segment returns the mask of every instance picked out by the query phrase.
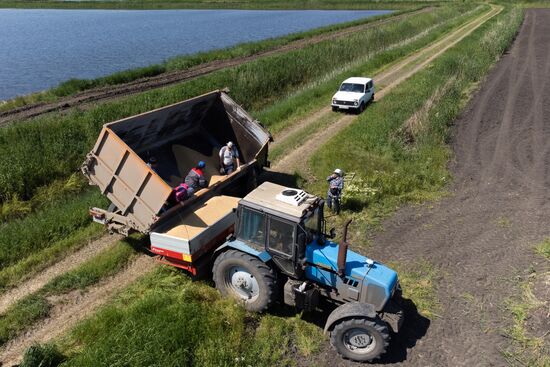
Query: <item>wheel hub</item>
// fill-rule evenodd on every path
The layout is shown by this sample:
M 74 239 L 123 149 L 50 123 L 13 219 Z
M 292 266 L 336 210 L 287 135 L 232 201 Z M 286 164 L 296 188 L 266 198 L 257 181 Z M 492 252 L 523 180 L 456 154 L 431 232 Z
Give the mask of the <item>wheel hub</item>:
M 249 301 L 250 300 L 254 300 L 259 294 L 259 285 L 255 277 L 244 268 L 239 266 L 235 266 L 230 268 L 226 275 L 226 281 L 228 285 L 239 298 Z
M 354 328 L 349 330 L 344 334 L 343 339 L 345 347 L 349 350 L 355 353 L 365 354 L 370 352 L 374 349 L 376 345 L 376 341 L 367 330 L 360 328 Z
M 364 348 L 370 344 L 372 340 L 370 336 L 367 334 L 355 334 L 349 338 L 350 345 L 351 345 L 358 348 Z

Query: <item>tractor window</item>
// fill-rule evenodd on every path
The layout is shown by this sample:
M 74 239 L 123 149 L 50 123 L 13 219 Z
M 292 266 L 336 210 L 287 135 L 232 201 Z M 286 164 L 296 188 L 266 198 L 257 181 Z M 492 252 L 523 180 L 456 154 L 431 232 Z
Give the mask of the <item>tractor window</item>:
M 254 211 L 243 207 L 240 219 L 240 231 L 239 236 L 241 240 L 252 242 L 257 244 L 264 248 L 265 244 L 265 215 L 259 212 Z
M 294 238 L 295 232 L 293 224 L 287 223 L 274 218 L 270 218 L 269 223 L 269 234 L 268 245 L 269 249 L 288 256 L 292 256 L 293 252 L 294 242 L 295 244 Z

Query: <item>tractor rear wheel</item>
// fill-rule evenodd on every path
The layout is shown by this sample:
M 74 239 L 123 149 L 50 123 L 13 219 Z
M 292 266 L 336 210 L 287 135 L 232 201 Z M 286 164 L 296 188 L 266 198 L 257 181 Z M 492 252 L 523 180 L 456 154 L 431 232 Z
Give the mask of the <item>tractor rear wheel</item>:
M 330 340 L 332 345 L 342 357 L 359 362 L 366 362 L 378 358 L 385 352 L 389 342 L 389 334 L 387 326 L 381 319 L 357 318 L 352 318 L 339 321 L 332 330 L 330 336 Z
M 269 266 L 257 258 L 237 250 L 228 250 L 216 258 L 213 268 L 213 279 L 216 286 L 223 296 L 234 298 L 242 302 L 247 310 L 255 312 L 261 312 L 268 308 L 271 303 L 275 300 L 277 294 L 276 279 L 276 274 Z

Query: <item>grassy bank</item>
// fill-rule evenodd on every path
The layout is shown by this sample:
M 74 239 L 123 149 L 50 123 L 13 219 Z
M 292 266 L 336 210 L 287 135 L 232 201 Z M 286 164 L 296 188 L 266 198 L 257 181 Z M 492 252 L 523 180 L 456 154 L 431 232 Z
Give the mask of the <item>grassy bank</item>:
M 73 195 L 54 202 L 34 213 L 28 215 L 24 218 L 11 221 L 0 225 L 0 290 L 11 286 L 21 279 L 24 275 L 38 271 L 47 264 L 51 264 L 61 257 L 87 243 L 88 239 L 95 237 L 104 231 L 100 225 L 91 225 L 87 208 L 98 205 L 106 205 L 107 201 L 97 190 L 89 189 L 77 196 Z
M 470 96 L 472 86 L 479 82 L 513 39 L 522 19 L 522 11 L 508 8 L 499 16 L 489 21 L 456 46 L 434 61 L 432 65 L 401 84 L 382 100 L 373 104 L 354 123 L 316 152 L 309 163 L 315 177 L 323 178 L 336 167 L 358 174 L 353 182 L 353 189 L 348 192 L 344 206 L 344 216 L 353 217 L 362 222 L 371 222 L 405 202 L 418 202 L 439 196 L 450 178 L 446 167 L 450 154 L 447 144 L 449 126 L 458 115 Z M 324 193 L 325 183 L 321 180 L 312 180 L 309 187 L 318 193 Z
M 382 50 L 415 34 L 432 25 L 443 22 L 462 13 L 466 7 L 448 7 L 429 13 L 421 14 L 396 24 L 388 24 L 336 41 L 328 41 L 285 54 L 266 58 L 228 70 L 222 70 L 207 76 L 164 89 L 151 91 L 117 101 L 103 104 L 86 111 L 73 111 L 67 115 L 54 114 L 0 130 L 0 200 L 10 199 L 15 193 L 24 200 L 33 196 L 36 188 L 69 175 L 79 166 L 83 158 L 95 141 L 100 128 L 105 123 L 198 95 L 213 89 L 227 86 L 231 89 L 233 97 L 247 109 L 260 110 L 294 90 L 326 75 L 337 67 L 374 52 Z
M 293 365 L 296 358 L 307 359 L 317 352 L 324 338 L 320 329 L 298 317 L 284 317 L 272 315 L 261 316 L 247 313 L 243 308 L 231 300 L 221 298 L 217 290 L 206 284 L 191 281 L 172 269 L 160 268 L 120 295 L 116 301 L 79 326 L 61 342 L 59 350 L 64 350 L 69 357 L 66 366 L 109 366 L 124 360 L 127 365 L 158 365 L 167 366 L 176 365 L 197 366 L 258 366 Z
M 102 279 L 117 273 L 133 259 L 136 253 L 128 241 L 119 241 L 99 255 L 76 268 L 53 279 L 38 291 L 22 299 L 11 306 L 4 314 L 0 315 L 0 346 L 24 331 L 29 329 L 37 322 L 49 316 L 53 304 L 49 297 L 56 296 L 61 296 L 75 290 L 84 290 L 97 283 Z
M 41 92 L 9 100 L 0 105 L 0 111 L 4 111 L 30 104 L 40 102 L 52 102 L 57 100 L 61 97 L 69 96 L 79 92 L 93 88 L 110 86 L 133 81 L 140 78 L 156 76 L 166 72 L 186 70 L 192 67 L 214 61 L 227 60 L 249 56 L 284 46 L 296 41 L 302 40 L 320 35 L 329 34 L 347 28 L 374 22 L 381 19 L 393 17 L 407 11 L 396 11 L 391 14 L 376 16 L 355 21 L 337 24 L 302 32 L 256 42 L 243 43 L 228 48 L 202 52 L 196 54 L 172 57 L 162 63 L 149 66 L 121 71 L 107 76 L 93 79 L 73 79 L 60 83 L 57 87 Z

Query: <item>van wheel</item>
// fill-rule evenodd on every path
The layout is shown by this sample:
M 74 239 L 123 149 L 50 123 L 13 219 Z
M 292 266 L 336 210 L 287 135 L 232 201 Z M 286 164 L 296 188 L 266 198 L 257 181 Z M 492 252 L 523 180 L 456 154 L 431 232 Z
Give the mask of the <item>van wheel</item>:
M 261 312 L 268 308 L 275 299 L 277 294 L 276 275 L 274 271 L 266 264 L 261 261 L 257 258 L 243 252 L 235 250 L 228 250 L 216 258 L 213 268 L 213 279 L 217 288 L 223 296 L 230 297 L 242 302 L 246 309 L 253 312 Z

